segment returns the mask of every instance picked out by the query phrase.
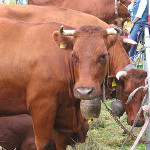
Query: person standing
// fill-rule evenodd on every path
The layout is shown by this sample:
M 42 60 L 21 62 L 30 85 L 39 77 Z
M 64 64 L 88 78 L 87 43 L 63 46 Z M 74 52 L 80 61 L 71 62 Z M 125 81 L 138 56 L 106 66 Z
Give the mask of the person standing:
M 129 32 L 128 38 L 130 38 L 135 41 L 138 42 L 137 39 L 137 34 L 140 28 L 140 25 L 145 22 L 148 22 L 148 14 L 149 0 L 132 0 L 131 4 L 128 7 L 128 9 L 131 14 L 131 23 L 132 21 L 131 27 L 130 34 Z M 129 55 L 132 60 L 133 60 L 133 57 L 135 52 L 137 48 L 137 45 L 139 44 L 135 45 L 134 45 L 131 47 Z
M 3 4 L 3 0 L 0 0 L 0 4 Z
M 20 5 L 27 4 L 27 0 L 19 0 L 19 3 Z
M 10 0 L 5 0 L 6 5 L 7 4 L 10 4 Z

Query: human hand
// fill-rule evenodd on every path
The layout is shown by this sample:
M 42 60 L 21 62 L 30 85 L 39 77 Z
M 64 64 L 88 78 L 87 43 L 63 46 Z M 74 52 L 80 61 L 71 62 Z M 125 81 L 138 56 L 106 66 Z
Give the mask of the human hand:
M 131 27 L 132 29 L 134 25 L 134 22 L 132 22 Z

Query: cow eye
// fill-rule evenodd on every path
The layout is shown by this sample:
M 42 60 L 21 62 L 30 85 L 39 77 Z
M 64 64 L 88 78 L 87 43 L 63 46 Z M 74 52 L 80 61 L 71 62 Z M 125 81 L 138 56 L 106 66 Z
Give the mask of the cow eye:
M 106 55 L 102 55 L 100 58 L 100 60 L 106 60 L 108 56 L 108 54 L 104 54 Z
M 106 59 L 108 55 L 102 55 L 101 58 Z
M 77 63 L 78 61 L 78 57 L 76 55 L 72 54 L 71 57 L 72 55 L 72 60 L 76 61 Z
M 125 95 L 128 96 L 129 95 L 127 91 L 124 91 Z

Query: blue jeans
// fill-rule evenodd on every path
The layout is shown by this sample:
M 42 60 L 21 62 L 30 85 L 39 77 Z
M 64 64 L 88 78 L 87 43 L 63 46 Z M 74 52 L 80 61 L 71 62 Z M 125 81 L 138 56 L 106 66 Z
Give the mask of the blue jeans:
M 140 28 L 140 24 L 142 23 L 135 23 L 133 29 L 131 29 L 130 34 L 129 32 L 128 38 L 130 38 L 135 41 L 137 42 L 137 34 Z M 134 45 L 133 45 L 130 50 L 129 56 L 131 57 L 134 56 L 135 52 L 137 48 L 137 46 L 138 44 Z
M 23 0 L 19 0 L 19 4 L 22 5 L 23 5 Z
M 26 1 L 27 4 L 27 0 L 22 1 L 24 0 L 19 0 L 19 4 L 21 5 L 25 4 L 22 2 Z

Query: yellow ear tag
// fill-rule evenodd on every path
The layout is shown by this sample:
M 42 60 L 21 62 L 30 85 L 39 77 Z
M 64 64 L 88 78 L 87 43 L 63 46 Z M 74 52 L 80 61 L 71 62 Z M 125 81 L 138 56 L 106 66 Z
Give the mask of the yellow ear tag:
M 66 48 L 66 45 L 65 44 L 61 42 L 60 44 L 60 48 Z
M 88 122 L 89 124 L 91 121 L 91 119 L 89 119 Z
M 116 86 L 116 82 L 115 79 L 113 79 L 112 86 Z

